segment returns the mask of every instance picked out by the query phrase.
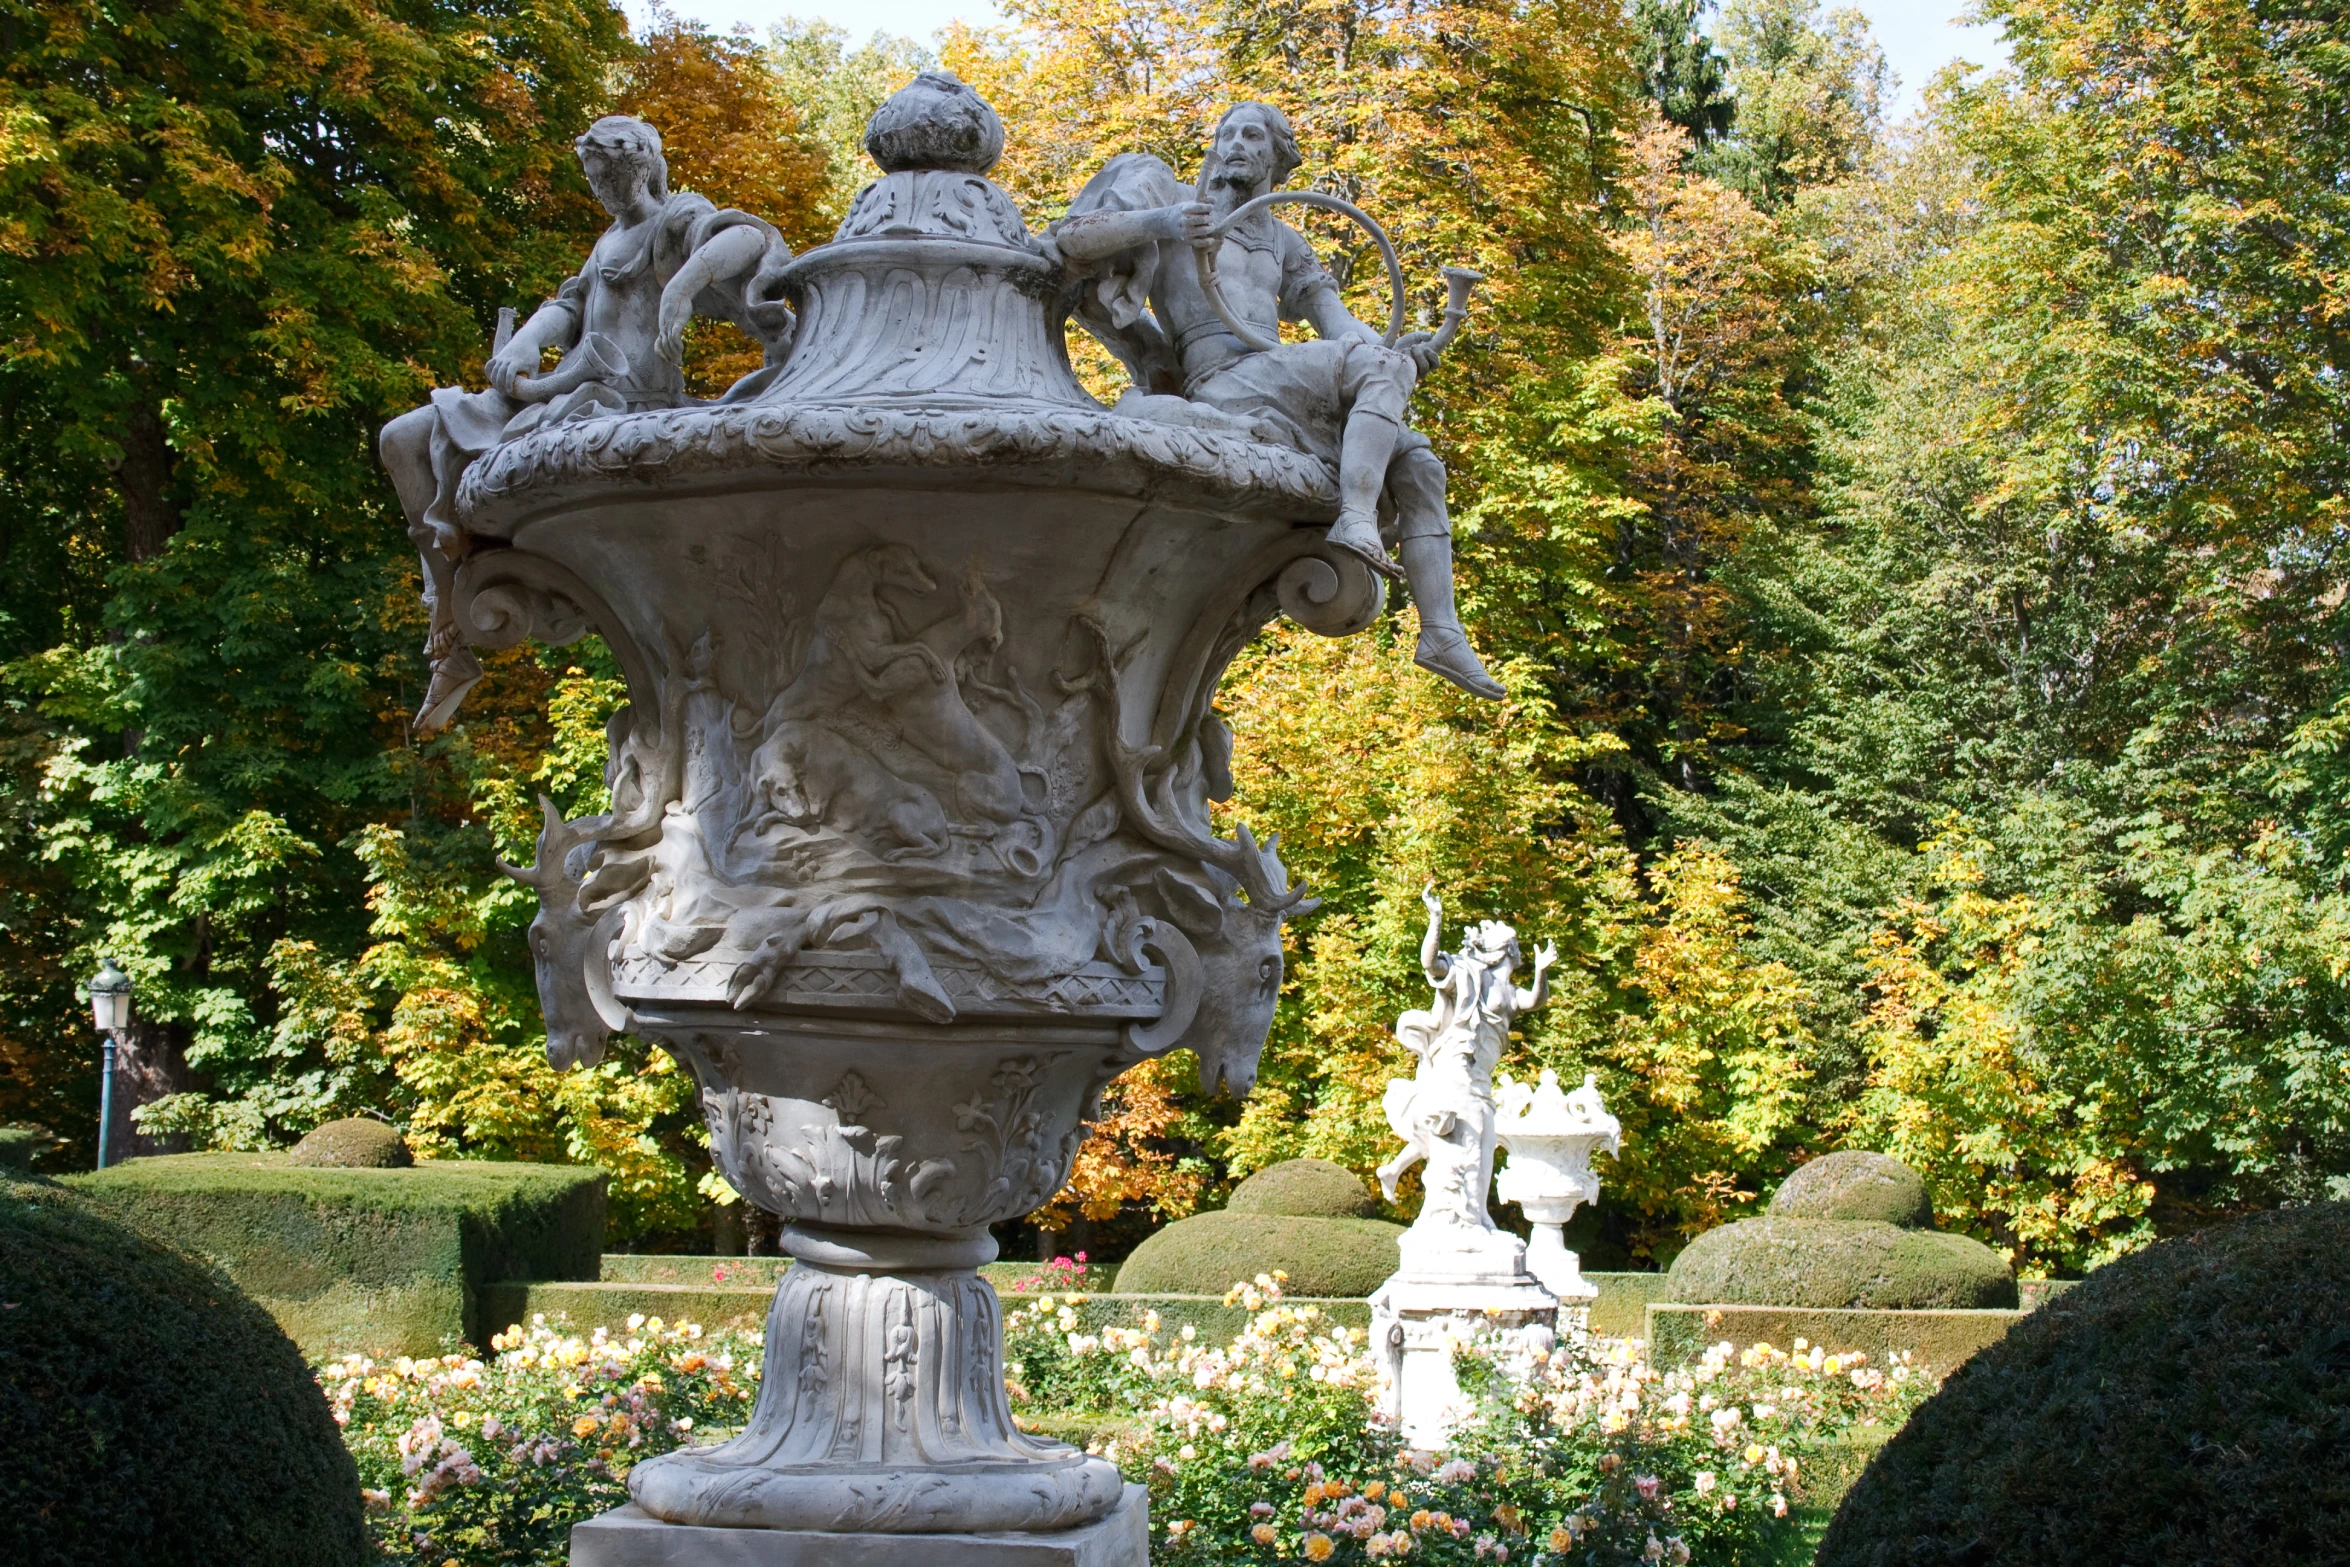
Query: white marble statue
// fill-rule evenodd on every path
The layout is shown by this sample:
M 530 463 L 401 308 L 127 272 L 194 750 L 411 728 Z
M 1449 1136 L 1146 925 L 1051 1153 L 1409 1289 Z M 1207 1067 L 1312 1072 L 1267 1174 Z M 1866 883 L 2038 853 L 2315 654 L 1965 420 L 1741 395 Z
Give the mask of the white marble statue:
M 1374 1342 L 1383 1353 L 1388 1382 L 1384 1408 L 1413 1446 L 1437 1448 L 1461 1413 L 1461 1395 L 1450 1364 L 1455 1342 L 1496 1332 L 1529 1336 L 1546 1346 L 1556 1327 L 1557 1300 L 1528 1269 L 1526 1243 L 1493 1225 L 1488 1206 L 1497 1142 L 1494 1074 L 1515 1018 L 1544 1004 L 1557 949 L 1546 941 L 1535 953 L 1533 986 L 1518 988 L 1514 973 L 1522 954 L 1513 928 L 1490 920 L 1471 927 L 1458 953 L 1441 951 L 1442 905 L 1432 885 L 1422 895 L 1430 917 L 1421 952 L 1422 969 L 1436 993 L 1433 1008 L 1402 1013 L 1395 1032 L 1418 1059 L 1413 1079 L 1391 1081 L 1384 1100 L 1390 1125 L 1406 1146 L 1377 1172 L 1390 1202 L 1401 1178 L 1415 1163 L 1424 1164 L 1422 1209 L 1399 1241 L 1399 1269 L 1372 1298 Z
M 1340 507 L 1327 539 L 1384 572 L 1390 568 L 1380 517 L 1386 512 L 1421 619 L 1416 662 L 1475 695 L 1498 700 L 1503 694 L 1464 637 L 1455 609 L 1446 471 L 1425 437 L 1405 425 L 1409 397 L 1457 329 L 1466 294 L 1459 290 L 1445 331 L 1399 334 L 1391 345 L 1343 306 L 1336 284 L 1301 234 L 1272 216 L 1267 205 L 1301 160 L 1285 114 L 1268 103 L 1242 103 L 1222 116 L 1196 187 L 1184 187 L 1165 163 L 1149 153 L 1115 156 L 1084 189 L 1050 236 L 1062 259 L 1091 273 L 1077 317 L 1128 365 L 1137 387 L 1119 406 L 1145 417 L 1188 418 L 1178 398 L 1336 465 Z M 1280 343 L 1282 321 L 1304 321 L 1319 335 L 1308 342 Z
M 1065 313 L 1089 278 L 987 176 L 1005 142 L 994 111 L 951 75 L 926 72 L 875 113 L 865 141 L 879 167 L 830 242 L 790 257 L 765 226 L 669 190 L 651 127 L 606 120 L 581 140 L 583 164 L 616 220 L 581 273 L 497 352 L 486 392 L 445 391 L 386 430 L 382 449 L 427 559 L 437 677 L 422 722 L 444 720 L 478 669 L 467 650 L 602 636 L 629 695 L 609 725 L 608 808 L 566 821 L 551 804 L 527 881 L 540 901 L 530 937 L 551 1060 L 592 1065 L 618 1030 L 658 1043 L 692 1073 L 723 1178 L 783 1222 L 778 1244 L 797 1260 L 777 1287 L 758 1406 L 741 1434 L 645 1460 L 629 1474 L 632 1504 L 574 1534 L 574 1567 L 678 1561 L 1143 1564 L 1144 1503 L 1108 1462 L 1016 1428 L 1005 1400 L 990 1226 L 1032 1212 L 1064 1183 L 1098 1092 L 1134 1062 L 1190 1047 L 1207 1089 L 1248 1090 L 1282 982 L 1282 920 L 1311 906 L 1268 841 L 1215 834 L 1210 804 L 1231 795 L 1231 736 L 1213 702 L 1227 664 L 1278 614 L 1328 636 L 1361 631 L 1382 603 L 1382 577 L 1331 520 L 1363 515 L 1346 454 L 1174 397 L 1198 422 L 1102 407 L 1069 369 Z M 745 319 L 769 345 L 768 365 L 711 403 L 682 395 L 677 336 L 694 312 Z M 1405 555 L 1420 583 L 1442 471 L 1392 429 L 1389 485 L 1419 485 Z M 1485 954 L 1447 983 L 1467 1011 L 1527 1005 Z M 1245 243 L 1229 262 L 1236 298 L 1255 265 Z
M 1418 1060 L 1413 1079 L 1390 1081 L 1383 1100 L 1389 1124 L 1406 1146 L 1377 1171 L 1384 1193 L 1393 1202 L 1401 1175 L 1423 1160 L 1424 1201 L 1405 1245 L 1416 1254 L 1506 1255 L 1523 1244 L 1495 1229 L 1487 1209 L 1497 1145 L 1494 1074 L 1516 1016 L 1541 1007 L 1547 999 L 1547 975 L 1558 954 L 1548 942 L 1536 950 L 1532 988 L 1517 988 L 1513 973 L 1522 956 L 1515 930 L 1503 923 L 1486 920 L 1469 929 L 1459 953 L 1441 951 L 1442 904 L 1432 886 L 1422 894 L 1430 918 L 1421 953 L 1423 971 L 1436 992 L 1432 1009 L 1408 1011 L 1399 1018 L 1395 1033 Z

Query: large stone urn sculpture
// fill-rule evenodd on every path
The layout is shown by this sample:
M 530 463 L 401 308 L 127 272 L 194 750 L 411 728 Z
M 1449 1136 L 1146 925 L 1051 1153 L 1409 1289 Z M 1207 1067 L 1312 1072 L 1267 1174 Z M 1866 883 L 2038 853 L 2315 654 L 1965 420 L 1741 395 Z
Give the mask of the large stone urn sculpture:
M 531 936 L 555 1056 L 592 1062 L 613 1029 L 657 1040 L 693 1072 L 724 1178 L 786 1221 L 781 1244 L 797 1261 L 777 1289 L 756 1415 L 734 1441 L 646 1460 L 629 1476 L 635 1510 L 593 1539 L 593 1561 L 684 1560 L 622 1536 L 678 1526 L 896 1536 L 872 1561 L 982 1560 L 917 1536 L 1077 1531 L 1120 1510 L 1115 1560 L 1141 1562 L 1139 1501 L 1108 1462 L 1015 1430 L 1002 1388 L 1000 1311 L 975 1268 L 995 1255 L 989 1225 L 1026 1214 L 1062 1185 L 1098 1092 L 1127 1065 L 1185 1045 L 1209 1085 L 1249 1086 L 1282 976 L 1280 921 L 1303 906 L 1270 845 L 1211 832 L 1207 802 L 1227 794 L 1230 736 L 1210 703 L 1225 664 L 1277 612 L 1334 635 L 1366 625 L 1382 599 L 1378 576 L 1322 539 L 1337 498 L 1328 466 L 1240 433 L 1117 417 L 1073 379 L 1062 330 L 1074 286 L 987 171 L 1003 142 L 994 114 L 952 78 L 926 76 L 880 112 L 868 142 L 883 167 L 830 244 L 763 266 L 751 295 L 797 308 L 787 353 L 718 402 L 545 423 L 475 458 L 459 492 L 470 547 L 454 577 L 454 619 L 474 647 L 601 633 L 626 671 L 629 702 L 611 724 L 610 811 L 546 825 L 529 878 L 542 902 Z

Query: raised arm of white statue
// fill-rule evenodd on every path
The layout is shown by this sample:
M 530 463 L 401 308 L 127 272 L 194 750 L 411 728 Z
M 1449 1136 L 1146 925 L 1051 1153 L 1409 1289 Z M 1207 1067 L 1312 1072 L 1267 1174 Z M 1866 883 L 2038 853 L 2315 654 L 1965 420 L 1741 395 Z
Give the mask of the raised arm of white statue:
M 1429 914 L 1429 921 L 1421 949 L 1421 959 L 1424 973 L 1431 984 L 1441 985 L 1451 971 L 1451 959 L 1441 951 L 1442 904 L 1434 889 L 1434 883 L 1430 882 L 1423 890 L 1422 901 Z
M 1534 954 L 1534 981 L 1531 989 L 1516 990 L 1513 997 L 1514 1011 L 1521 1013 L 1538 1009 L 1546 1003 L 1548 990 L 1548 972 L 1557 960 L 1557 950 L 1554 942 L 1545 941 Z

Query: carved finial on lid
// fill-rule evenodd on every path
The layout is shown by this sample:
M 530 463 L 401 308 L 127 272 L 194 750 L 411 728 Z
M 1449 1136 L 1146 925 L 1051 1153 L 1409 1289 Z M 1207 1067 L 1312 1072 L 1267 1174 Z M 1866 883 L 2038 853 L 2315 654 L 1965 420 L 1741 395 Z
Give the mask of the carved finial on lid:
M 885 172 L 940 170 L 985 175 L 1001 156 L 1005 141 L 1004 126 L 994 110 L 972 89 L 949 71 L 925 71 L 883 103 L 869 120 L 864 147 Z

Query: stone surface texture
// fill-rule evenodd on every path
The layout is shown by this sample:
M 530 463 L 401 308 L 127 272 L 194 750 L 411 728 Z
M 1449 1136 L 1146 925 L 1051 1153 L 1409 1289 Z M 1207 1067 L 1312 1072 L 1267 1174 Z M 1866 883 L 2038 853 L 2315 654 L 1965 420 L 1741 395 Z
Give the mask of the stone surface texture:
M 1422 895 L 1430 917 L 1421 951 L 1422 969 L 1436 993 L 1433 1008 L 1402 1013 L 1395 1032 L 1419 1062 L 1413 1079 L 1391 1081 L 1384 1097 L 1388 1121 L 1406 1146 L 1378 1172 L 1384 1193 L 1394 1201 L 1398 1181 L 1414 1164 L 1423 1164 L 1424 1199 L 1418 1217 L 1399 1239 L 1400 1267 L 1373 1297 L 1373 1341 L 1386 1369 L 1386 1409 L 1414 1447 L 1441 1448 L 1464 1403 L 1450 1363 L 1455 1342 L 1497 1332 L 1547 1342 L 1556 1332 L 1559 1301 L 1528 1271 L 1526 1243 L 1493 1225 L 1488 1205 L 1499 1135 L 1493 1076 L 1515 1016 L 1543 1006 L 1556 947 L 1546 942 L 1535 954 L 1533 987 L 1521 990 L 1512 977 L 1522 956 L 1514 929 L 1490 920 L 1471 927 L 1459 952 L 1441 951 L 1442 904 L 1432 887 Z
M 735 1440 L 649 1459 L 629 1476 L 635 1505 L 672 1525 L 910 1535 L 1069 1530 L 1110 1515 L 1123 1491 L 1113 1465 L 1015 1429 L 1004 1399 L 997 1297 L 972 1271 L 995 1255 L 988 1226 L 1029 1213 L 1061 1187 L 1102 1087 L 1132 1063 L 1189 1046 L 1207 1087 L 1249 1088 L 1282 979 L 1281 921 L 1308 905 L 1268 842 L 1214 835 L 1208 806 L 1230 794 L 1230 735 L 1212 702 L 1226 664 L 1277 614 L 1331 636 L 1364 628 L 1383 603 L 1384 555 L 1327 536 L 1343 496 L 1331 457 L 1270 427 L 1158 395 L 1106 410 L 1072 375 L 1065 332 L 1090 263 L 1036 234 L 988 172 L 1004 141 L 995 113 L 952 76 L 927 72 L 874 115 L 867 144 L 885 172 L 857 196 L 833 241 L 793 257 L 764 225 L 669 191 L 650 128 L 602 122 L 581 152 L 615 222 L 566 305 L 554 301 L 499 350 L 492 381 L 558 347 L 564 363 L 527 387 L 585 386 L 462 446 L 482 410 L 441 395 L 383 439 L 434 588 L 436 688 L 421 727 L 454 710 L 464 650 L 601 635 L 624 672 L 628 702 L 610 723 L 609 810 L 566 822 L 551 805 L 527 881 L 541 905 L 530 935 L 553 1060 L 593 1064 L 617 1029 L 659 1042 L 692 1073 L 723 1178 L 786 1222 L 759 1405 Z M 767 363 L 710 404 L 671 385 L 678 335 L 696 313 L 738 320 L 767 347 Z M 1338 312 L 1315 324 L 1353 344 L 1369 329 Z M 1433 368 L 1433 340 L 1405 360 Z
M 896 1533 L 849 1533 L 762 1529 L 729 1529 L 675 1524 L 656 1519 L 632 1503 L 573 1527 L 570 1560 L 572 1567 L 1126 1567 L 1146 1560 L 1148 1547 L 1147 1492 L 1130 1484 L 1111 1511 L 1093 1523 L 1056 1534 L 959 1533 L 912 1536 Z
M 1580 1272 L 1577 1256 L 1564 1245 L 1563 1228 L 1581 1205 L 1597 1202 L 1601 1185 L 1589 1162 L 1596 1151 L 1620 1152 L 1621 1128 L 1616 1118 L 1606 1112 L 1591 1074 L 1573 1094 L 1562 1093 L 1554 1071 L 1545 1069 L 1534 1087 L 1502 1079 L 1497 1134 L 1510 1159 L 1497 1175 L 1495 1188 L 1502 1200 L 1517 1203 L 1533 1226 L 1527 1257 L 1528 1270 L 1564 1305 L 1587 1311 L 1599 1292 Z

